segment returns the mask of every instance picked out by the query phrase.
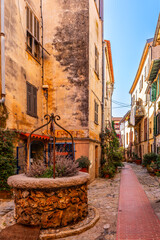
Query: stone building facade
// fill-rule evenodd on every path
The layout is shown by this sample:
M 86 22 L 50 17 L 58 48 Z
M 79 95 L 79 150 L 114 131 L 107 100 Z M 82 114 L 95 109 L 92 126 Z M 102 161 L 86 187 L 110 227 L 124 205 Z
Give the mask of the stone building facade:
M 31 131 L 45 123 L 44 115 L 53 113 L 58 115 L 62 118 L 59 122 L 62 126 L 71 132 L 75 140 L 75 157 L 76 159 L 82 155 L 87 156 L 91 160 L 90 172 L 91 178 L 98 176 L 100 163 L 101 151 L 100 142 L 101 144 L 100 134 L 102 130 L 102 104 L 103 100 L 102 87 L 104 79 L 102 72 L 103 70 L 102 60 L 103 54 L 103 0 L 98 1 L 90 0 L 71 0 L 67 1 L 63 0 L 47 0 L 43 1 L 35 0 L 9 1 L 9 4 L 1 0 L 1 71 L 1 91 L 2 112 L 7 111 L 8 117 L 3 123 L 4 127 L 11 129 L 15 129 L 20 133 L 21 141 L 17 144 L 19 156 L 23 161 L 24 146 L 28 135 Z M 36 133 L 31 151 L 31 159 L 36 151 L 36 144 L 47 153 L 49 144 L 48 129 L 44 128 Z M 70 144 L 69 136 L 63 130 L 56 128 L 56 133 L 57 144 Z M 112 81 L 114 81 L 112 73 L 111 74 Z M 5 53 L 3 55 L 3 49 L 5 49 Z
M 160 82 L 160 46 L 159 42 L 160 16 L 159 18 L 154 38 L 147 40 L 140 62 L 135 79 L 130 90 L 132 102 L 130 121 L 130 123 L 134 128 L 134 145 L 133 150 L 141 159 L 145 153 L 150 153 L 152 152 L 159 153 L 160 143 L 159 138 L 160 140 L 160 116 L 159 112 L 160 106 L 159 104 L 160 98 L 159 86 Z

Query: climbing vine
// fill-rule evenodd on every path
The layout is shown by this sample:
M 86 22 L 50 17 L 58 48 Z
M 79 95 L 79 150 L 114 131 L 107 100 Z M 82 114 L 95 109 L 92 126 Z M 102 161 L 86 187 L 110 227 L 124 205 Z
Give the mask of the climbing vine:
M 8 187 L 7 181 L 8 177 L 16 173 L 16 160 L 14 156 L 14 141 L 16 140 L 17 134 L 16 132 L 2 129 L 1 127 L 0 129 L 0 190 L 9 190 L 9 185 Z
M 102 152 L 101 171 L 101 176 L 104 177 L 107 175 L 109 176 L 107 177 L 112 177 L 115 175 L 117 167 L 122 165 L 122 154 L 120 150 L 119 152 L 119 140 L 114 129 L 110 130 L 106 128 L 105 130 L 103 143 L 102 146 Z
M 6 121 L 8 118 L 8 112 L 6 106 L 4 104 L 0 104 L 0 128 L 5 128 L 6 126 Z

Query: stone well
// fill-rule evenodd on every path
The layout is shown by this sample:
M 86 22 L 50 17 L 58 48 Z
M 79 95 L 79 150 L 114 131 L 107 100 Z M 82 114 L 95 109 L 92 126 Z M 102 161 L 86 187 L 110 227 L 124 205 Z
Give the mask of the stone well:
M 89 174 L 85 173 L 79 172 L 79 174 L 73 177 L 58 178 L 54 179 L 40 178 L 34 178 L 28 177 L 24 174 L 11 176 L 8 180 L 8 184 L 14 189 L 15 201 L 15 217 L 17 222 L 28 225 L 39 225 L 43 228 L 54 228 L 63 227 L 68 225 L 79 221 L 83 219 L 87 216 L 88 212 L 87 185 L 89 178 Z

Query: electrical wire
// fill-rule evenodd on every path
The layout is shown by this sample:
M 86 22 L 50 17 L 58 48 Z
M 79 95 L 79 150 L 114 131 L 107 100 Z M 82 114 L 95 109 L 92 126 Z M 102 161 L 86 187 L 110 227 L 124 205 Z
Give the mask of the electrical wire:
M 130 108 L 131 106 L 132 105 L 128 106 L 124 106 L 118 107 L 113 107 L 113 109 L 120 108 Z

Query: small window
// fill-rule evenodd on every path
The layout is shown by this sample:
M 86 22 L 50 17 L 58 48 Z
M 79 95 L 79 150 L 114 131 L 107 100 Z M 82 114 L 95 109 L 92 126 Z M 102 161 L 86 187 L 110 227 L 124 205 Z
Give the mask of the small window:
M 142 74 L 141 79 L 139 83 L 139 92 L 141 92 L 143 87 L 143 76 Z
M 148 121 L 146 117 L 144 120 L 144 141 L 147 141 L 147 121 Z
M 27 39 L 27 50 L 37 59 L 41 58 L 40 57 L 40 50 L 39 33 L 39 22 L 36 17 L 27 5 L 26 15 L 27 15 L 26 23 L 27 21 L 27 31 L 26 35 Z
M 145 65 L 144 74 L 144 81 L 145 81 L 147 76 L 146 75 L 146 67 Z
M 126 133 L 126 143 L 128 146 L 128 133 Z
M 97 47 L 95 45 L 95 72 L 99 78 L 99 55 Z
M 95 100 L 94 104 L 95 102 L 95 111 L 93 112 L 95 112 L 94 116 L 94 120 L 95 124 L 98 124 L 98 108 L 99 106 Z
M 27 81 L 27 114 L 33 117 L 37 117 L 37 88 L 29 83 Z

